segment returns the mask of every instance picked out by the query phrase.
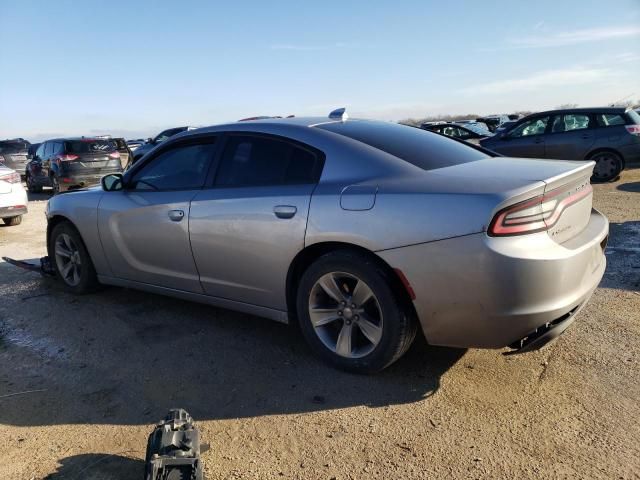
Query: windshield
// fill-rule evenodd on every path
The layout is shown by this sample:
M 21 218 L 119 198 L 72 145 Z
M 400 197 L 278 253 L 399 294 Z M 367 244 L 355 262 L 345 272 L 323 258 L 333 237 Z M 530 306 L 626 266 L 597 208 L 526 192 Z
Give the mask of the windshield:
M 489 157 L 486 154 L 463 143 L 421 129 L 398 124 L 372 121 L 354 120 L 345 122 L 336 122 L 321 124 L 316 127 L 348 137 L 383 151 L 425 170 L 430 170 L 474 161 Z

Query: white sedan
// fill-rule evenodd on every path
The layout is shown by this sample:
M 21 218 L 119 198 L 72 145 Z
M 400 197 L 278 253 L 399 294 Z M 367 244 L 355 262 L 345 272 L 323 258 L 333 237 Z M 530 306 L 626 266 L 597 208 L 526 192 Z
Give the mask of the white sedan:
M 22 215 L 27 213 L 27 205 L 28 201 L 26 192 L 22 185 L 20 175 L 15 171 L 0 163 L 0 217 L 6 225 L 11 226 L 19 225 L 22 220 Z

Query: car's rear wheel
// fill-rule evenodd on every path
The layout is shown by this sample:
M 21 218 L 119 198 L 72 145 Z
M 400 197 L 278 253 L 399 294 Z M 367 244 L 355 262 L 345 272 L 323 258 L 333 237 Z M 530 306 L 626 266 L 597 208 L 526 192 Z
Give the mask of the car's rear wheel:
M 601 151 L 591 155 L 588 159 L 596 162 L 592 177 L 592 181 L 597 182 L 608 182 L 618 177 L 622 171 L 623 165 L 622 158 L 617 153 L 610 151 Z
M 2 219 L 4 224 L 8 226 L 16 226 L 21 224 L 22 220 L 22 215 L 18 215 L 16 216 L 6 217 Z
M 370 373 L 382 370 L 402 356 L 410 346 L 416 334 L 416 322 L 400 298 L 394 293 L 388 273 L 378 262 L 366 255 L 350 251 L 337 251 L 323 255 L 306 270 L 301 279 L 297 295 L 297 311 L 303 335 L 316 353 L 333 365 L 341 369 L 358 373 Z
M 26 176 L 26 183 L 28 191 L 32 193 L 38 193 L 42 191 L 42 186 L 36 185 L 34 180 L 32 176 L 28 173 Z
M 65 221 L 56 225 L 51 233 L 49 249 L 57 276 L 61 279 L 68 290 L 77 294 L 82 294 L 94 291 L 98 286 L 96 271 L 86 248 L 78 232 L 73 225 Z
M 52 184 L 53 194 L 55 195 L 60 193 L 60 187 L 58 179 L 56 175 L 55 174 L 51 176 L 51 186 Z

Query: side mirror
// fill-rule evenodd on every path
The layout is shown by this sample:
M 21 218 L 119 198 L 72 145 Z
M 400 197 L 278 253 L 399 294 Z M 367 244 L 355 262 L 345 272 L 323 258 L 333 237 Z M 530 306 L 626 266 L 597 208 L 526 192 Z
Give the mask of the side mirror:
M 111 174 L 105 176 L 101 178 L 101 183 L 103 190 L 107 192 L 114 191 L 123 190 L 123 175 L 119 173 Z
M 146 143 L 150 144 L 154 143 L 152 138 L 150 136 L 148 139 L 147 137 Z

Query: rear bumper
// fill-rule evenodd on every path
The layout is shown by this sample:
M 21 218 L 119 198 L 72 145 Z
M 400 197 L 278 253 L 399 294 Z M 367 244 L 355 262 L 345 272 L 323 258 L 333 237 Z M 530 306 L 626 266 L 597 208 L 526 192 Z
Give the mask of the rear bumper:
M 425 335 L 430 344 L 460 347 L 499 348 L 516 343 L 543 327 L 554 322 L 585 304 L 601 280 L 606 266 L 604 248 L 608 234 L 608 220 L 594 209 L 588 225 L 578 236 L 563 244 L 555 243 L 546 232 L 518 237 L 497 238 L 481 233 L 435 242 L 379 252 L 378 255 L 394 268 L 402 270 L 416 294 L 414 305 Z
M 28 200 L 26 192 L 21 186 L 13 187 L 13 189 L 10 193 L 0 194 L 0 218 L 6 218 L 26 214 L 28 210 L 27 211 Z
M 28 213 L 26 204 L 20 206 L 0 207 L 0 218 L 6 218 L 21 215 Z
M 58 179 L 60 191 L 65 191 L 73 189 L 82 188 L 98 185 L 104 176 L 114 173 L 120 173 L 122 169 L 114 169 L 112 170 L 105 170 L 104 172 L 88 174 L 86 175 L 71 173 L 61 173 Z

